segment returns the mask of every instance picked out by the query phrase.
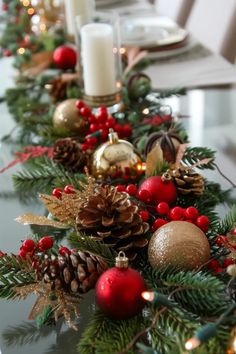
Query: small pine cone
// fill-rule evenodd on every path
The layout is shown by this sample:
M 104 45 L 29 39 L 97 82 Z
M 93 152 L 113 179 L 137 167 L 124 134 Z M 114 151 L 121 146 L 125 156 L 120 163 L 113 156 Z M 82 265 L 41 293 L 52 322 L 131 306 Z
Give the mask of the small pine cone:
M 145 235 L 149 228 L 149 225 L 143 221 L 139 214 L 139 206 L 133 205 L 127 193 L 119 192 L 112 186 L 108 185 L 104 186 L 98 186 L 95 190 L 94 194 L 88 197 L 86 202 L 81 203 L 76 220 L 77 229 L 92 237 L 95 240 L 102 241 L 106 244 L 112 246 L 117 251 L 124 251 L 130 260 L 134 260 L 138 251 L 147 245 L 148 241 Z
M 74 140 L 70 138 L 64 138 L 62 139 L 58 139 L 55 143 L 53 149 L 53 160 L 55 163 L 63 165 L 63 167 L 74 172 L 79 171 L 87 164 L 87 157 L 82 151 L 79 144 Z
M 68 82 L 63 80 L 59 76 L 59 78 L 52 79 L 46 86 L 47 89 L 49 94 L 53 100 L 55 102 L 60 101 L 66 98 L 66 94 L 68 85 Z
M 42 280 L 46 283 L 50 283 L 52 290 L 62 290 L 70 294 L 85 293 L 94 287 L 98 278 L 108 267 L 105 261 L 100 257 L 90 254 L 87 252 L 78 252 L 74 251 L 69 255 L 61 256 L 53 260 L 51 259 L 44 259 L 38 266 L 36 272 L 36 277 L 38 281 Z
M 170 171 L 170 173 L 173 179 L 179 193 L 185 195 L 192 194 L 196 196 L 200 196 L 203 194 L 204 190 L 204 180 L 201 174 L 198 173 L 187 167 L 180 167 L 180 168 Z

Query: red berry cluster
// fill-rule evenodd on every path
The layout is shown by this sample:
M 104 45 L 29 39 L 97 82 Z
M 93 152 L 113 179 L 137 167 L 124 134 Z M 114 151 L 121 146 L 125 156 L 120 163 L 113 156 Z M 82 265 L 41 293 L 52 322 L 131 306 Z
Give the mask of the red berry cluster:
M 222 260 L 212 259 L 208 264 L 208 268 L 212 270 L 214 273 L 218 274 L 224 271 L 228 266 L 233 264 L 235 263 L 233 259 L 231 258 L 226 258 Z
M 92 114 L 91 109 L 81 100 L 77 100 L 76 105 L 79 111 L 79 114 L 85 118 L 89 123 L 89 130 L 90 134 L 85 138 L 85 142 L 82 145 L 82 150 L 84 151 L 88 150 L 92 150 L 96 144 L 107 139 L 108 132 L 111 128 L 118 133 L 119 138 L 125 138 L 129 137 L 132 133 L 132 129 L 130 124 L 122 125 L 118 123 L 114 117 L 110 116 L 106 107 L 104 106 L 99 107 L 96 115 Z
M 75 189 L 73 185 L 66 185 L 62 191 L 62 188 L 54 188 L 52 192 L 52 196 L 56 197 L 57 199 L 61 199 L 62 193 L 64 192 L 66 194 L 72 194 L 74 193 L 74 189 Z
M 34 240 L 30 239 L 26 239 L 22 244 L 18 253 L 18 256 L 24 258 L 28 255 L 32 258 L 36 251 L 43 252 L 44 252 L 52 248 L 54 243 L 52 237 L 48 236 L 43 236 L 36 244 Z

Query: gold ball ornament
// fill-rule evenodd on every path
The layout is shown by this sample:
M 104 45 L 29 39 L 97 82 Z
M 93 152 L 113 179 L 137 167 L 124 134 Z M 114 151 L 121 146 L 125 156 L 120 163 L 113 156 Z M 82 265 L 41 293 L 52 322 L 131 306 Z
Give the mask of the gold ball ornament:
M 227 273 L 232 277 L 236 277 L 236 264 L 232 264 L 228 266 L 227 269 Z
M 148 250 L 148 259 L 153 268 L 156 268 L 170 266 L 185 270 L 192 270 L 199 267 L 207 262 L 210 257 L 210 246 L 207 238 L 201 229 L 189 222 L 181 221 L 173 221 L 164 225 L 155 231 L 149 243 Z
M 53 118 L 53 124 L 54 128 L 61 130 L 65 130 L 76 134 L 83 134 L 87 132 L 88 123 L 83 117 L 79 115 L 79 112 L 76 106 L 76 103 L 77 99 L 67 99 L 59 104 L 56 108 Z
M 93 155 L 91 166 L 92 175 L 98 179 L 103 179 L 108 177 L 115 178 L 120 177 L 126 174 L 128 170 L 129 177 L 133 176 L 137 177 L 138 166 L 140 166 L 142 162 L 140 156 L 136 153 L 132 144 L 125 140 L 119 139 L 118 134 L 111 129 L 109 135 L 108 133 L 109 140 L 98 147 L 95 151 Z

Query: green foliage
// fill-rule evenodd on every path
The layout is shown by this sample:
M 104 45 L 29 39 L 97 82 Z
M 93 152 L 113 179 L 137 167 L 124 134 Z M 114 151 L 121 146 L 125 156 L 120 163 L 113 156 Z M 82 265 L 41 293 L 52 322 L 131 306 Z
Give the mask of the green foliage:
M 210 169 L 214 170 L 215 169 L 214 164 L 215 155 L 215 151 L 205 147 L 188 147 L 185 152 L 185 153 L 183 157 L 183 162 L 188 165 L 191 166 L 195 164 L 198 164 L 197 168 L 202 169 Z M 212 160 L 207 163 L 201 164 L 198 163 L 205 159 L 210 159 Z
M 227 235 L 225 234 L 231 230 L 231 229 L 235 227 L 236 223 L 236 205 L 234 205 L 231 209 L 230 211 L 222 221 L 220 221 L 218 228 L 218 233 L 221 235 Z
M 144 328 L 147 324 L 147 320 L 143 317 L 139 315 L 129 320 L 121 321 L 114 321 L 108 318 L 102 313 L 98 310 L 93 316 L 89 323 L 88 327 L 83 334 L 82 338 L 78 346 L 78 352 L 81 354 L 90 354 L 94 353 L 99 354 L 114 354 L 122 351 L 138 332 Z M 134 350 L 130 350 L 125 353 L 129 354 L 133 354 L 136 352 Z
M 11 299 L 17 295 L 14 290 L 14 287 L 19 287 L 25 285 L 34 283 L 34 279 L 33 272 L 28 270 L 27 267 L 26 261 L 14 255 L 6 255 L 1 257 L 0 258 L 0 298 L 4 298 Z
M 82 235 L 75 233 L 71 233 L 69 236 L 69 240 L 72 246 L 77 248 L 77 249 L 82 251 L 91 253 L 95 255 L 100 256 L 106 260 L 110 266 L 114 265 L 115 259 L 116 255 L 117 257 L 117 252 L 111 247 L 110 247 L 102 242 L 98 241 L 96 241 L 87 236 Z

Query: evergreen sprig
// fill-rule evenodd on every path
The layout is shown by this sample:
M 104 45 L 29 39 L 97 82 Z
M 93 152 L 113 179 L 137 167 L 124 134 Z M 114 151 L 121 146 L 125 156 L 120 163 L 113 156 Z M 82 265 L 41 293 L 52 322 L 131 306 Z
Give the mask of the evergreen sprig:
M 215 155 L 215 151 L 205 147 L 188 147 L 186 150 L 182 160 L 186 164 L 190 166 L 197 164 L 197 168 L 202 169 L 209 169 L 213 170 L 215 169 L 214 164 Z M 207 163 L 201 164 L 201 161 L 205 159 L 212 159 Z
M 233 206 L 229 212 L 225 217 L 224 219 L 219 222 L 218 230 L 217 230 L 220 235 L 226 235 L 226 233 L 230 231 L 234 226 L 235 228 L 236 222 L 236 205 L 233 205 Z
M 9 299 L 13 298 L 16 294 L 13 287 L 18 287 L 34 283 L 35 281 L 33 274 L 33 272 L 28 269 L 27 262 L 19 257 L 14 255 L 7 255 L 0 257 L 0 297 Z

